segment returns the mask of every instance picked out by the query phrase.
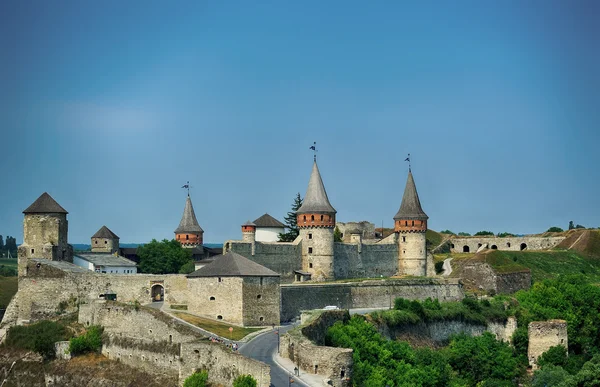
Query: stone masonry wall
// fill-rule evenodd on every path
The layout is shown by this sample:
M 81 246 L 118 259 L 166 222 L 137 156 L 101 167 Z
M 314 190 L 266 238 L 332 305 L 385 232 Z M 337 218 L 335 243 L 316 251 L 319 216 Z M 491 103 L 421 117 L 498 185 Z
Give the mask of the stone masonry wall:
M 237 324 L 243 324 L 243 301 L 242 296 L 243 282 L 242 278 L 236 277 L 221 277 L 219 278 L 189 278 L 188 283 L 189 294 L 195 294 L 195 297 L 187 297 L 187 300 L 181 300 L 181 304 L 187 304 L 189 312 L 215 319 L 222 319 Z
M 245 326 L 279 325 L 280 321 L 280 290 L 279 277 L 245 277 L 243 283 L 243 322 Z
M 458 301 L 465 297 L 458 279 L 399 279 L 397 280 L 373 280 L 360 282 L 315 284 L 307 283 L 281 286 L 282 321 L 288 321 L 299 315 L 301 310 L 321 309 L 329 305 L 335 305 L 343 309 L 362 308 L 385 308 L 393 306 L 394 298 L 400 297 L 412 300 L 423 300 L 429 297 L 445 301 Z
M 306 326 L 294 329 L 282 337 L 280 341 L 280 353 L 282 357 L 290 358 L 303 372 L 322 375 L 325 380 L 329 380 L 329 384 L 338 387 L 350 386 L 353 362 L 352 355 L 352 349 L 323 346 L 327 329 L 337 321 L 346 321 L 350 318 L 347 311 L 327 311 L 322 313 Z M 311 338 L 316 339 L 311 342 Z
M 398 271 L 398 248 L 397 244 L 363 244 L 359 246 L 355 244 L 343 243 L 335 243 L 334 248 L 334 266 L 336 278 L 377 278 L 381 276 L 388 277 L 395 275 Z
M 498 273 L 487 263 L 475 260 L 470 260 L 461 264 L 459 271 L 459 275 L 466 286 L 487 291 L 492 291 L 499 294 L 511 294 L 522 289 L 529 289 L 531 286 L 531 273 L 528 269 L 517 272 L 507 273 Z
M 528 335 L 529 339 L 528 354 L 529 363 L 533 369 L 537 369 L 537 359 L 552 346 L 563 346 L 566 350 L 568 347 L 567 322 L 563 320 L 550 320 L 548 321 L 543 321 L 531 322 L 528 327 Z
M 492 249 L 492 246 L 496 246 L 498 250 L 517 251 L 523 250 L 522 248 L 522 244 L 526 245 L 526 250 L 540 250 L 552 248 L 559 244 L 566 237 L 541 237 L 526 236 L 522 237 L 507 237 L 503 238 L 495 237 L 466 237 L 462 238 L 454 237 L 450 239 L 450 244 L 451 252 L 458 253 L 463 252 L 463 247 L 468 246 L 471 253 L 476 252 L 480 246 L 487 244 L 488 248 Z
M 294 281 L 294 270 L 302 270 L 302 265 L 301 248 L 300 244 L 288 243 L 268 243 L 256 242 L 255 247 L 254 256 L 252 253 L 252 244 L 239 241 L 228 241 L 224 243 L 225 248 L 243 256 L 280 274 L 282 283 L 289 283 Z

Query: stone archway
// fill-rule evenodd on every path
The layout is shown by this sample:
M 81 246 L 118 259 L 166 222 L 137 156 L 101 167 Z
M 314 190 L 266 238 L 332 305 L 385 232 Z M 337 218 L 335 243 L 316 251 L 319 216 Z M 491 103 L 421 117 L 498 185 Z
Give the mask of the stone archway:
M 164 300 L 164 288 L 162 284 L 153 284 L 151 290 L 151 297 L 153 302 L 165 301 Z
M 492 245 L 491 248 L 493 250 L 497 250 L 497 248 L 498 250 L 497 245 Z
M 527 245 L 526 243 L 522 243 L 520 246 L 520 250 L 522 251 L 526 249 L 527 249 Z
M 469 253 L 470 251 L 470 249 L 468 245 L 464 245 L 463 248 L 463 252 L 465 253 Z

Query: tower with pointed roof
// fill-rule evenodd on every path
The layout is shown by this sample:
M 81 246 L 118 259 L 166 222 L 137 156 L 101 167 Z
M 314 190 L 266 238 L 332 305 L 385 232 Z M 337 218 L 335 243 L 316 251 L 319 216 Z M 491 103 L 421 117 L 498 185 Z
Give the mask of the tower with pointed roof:
M 34 258 L 41 258 L 55 261 L 62 260 L 72 262 L 72 248 L 68 243 L 68 225 L 67 216 L 68 212 L 61 206 L 45 191 L 42 195 L 23 211 L 24 217 L 23 229 L 24 231 L 23 244 L 18 248 L 19 264 L 19 275 L 23 275 L 27 266 L 27 259 Z
M 299 228 L 299 235 L 302 239 L 302 270 L 311 274 L 313 280 L 321 281 L 334 278 L 334 232 L 336 211 L 330 203 L 315 158 L 308 186 L 302 205 L 297 212 L 297 224 Z
M 406 185 L 400 208 L 394 217 L 394 230 L 398 238 L 399 256 L 398 265 L 400 274 L 419 276 L 427 276 L 427 260 L 426 239 L 427 223 L 428 217 L 422 209 L 411 169 L 409 169 Z
M 113 254 L 119 251 L 119 237 L 106 226 L 102 226 L 91 238 L 91 252 L 101 252 Z
M 203 242 L 203 230 L 198 223 L 190 197 L 188 192 L 188 194 L 182 218 L 179 225 L 175 231 L 176 240 L 180 242 L 183 247 L 194 247 L 201 246 Z

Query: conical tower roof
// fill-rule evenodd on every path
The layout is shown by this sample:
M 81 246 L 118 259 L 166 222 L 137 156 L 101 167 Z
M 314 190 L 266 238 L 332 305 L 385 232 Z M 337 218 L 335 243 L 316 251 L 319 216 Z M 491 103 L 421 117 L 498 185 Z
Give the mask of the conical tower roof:
M 200 226 L 197 220 L 189 194 L 187 197 L 183 215 L 179 225 L 175 231 L 176 234 L 183 233 L 199 233 L 204 231 Z
M 115 239 L 119 239 L 119 237 L 107 227 L 104 225 L 90 238 L 98 238 Z
M 337 213 L 330 203 L 316 162 L 315 160 L 312 170 L 308 186 L 305 197 L 304 197 L 302 206 L 298 209 L 297 213 Z
M 394 220 L 404 219 L 415 220 L 425 220 L 429 218 L 422 209 L 413 176 L 411 170 L 409 172 L 406 185 L 400 208 L 396 215 L 394 216 Z
M 22 212 L 25 214 L 32 213 L 62 213 L 67 214 L 68 212 L 61 206 L 46 192 L 45 192 L 26 209 Z

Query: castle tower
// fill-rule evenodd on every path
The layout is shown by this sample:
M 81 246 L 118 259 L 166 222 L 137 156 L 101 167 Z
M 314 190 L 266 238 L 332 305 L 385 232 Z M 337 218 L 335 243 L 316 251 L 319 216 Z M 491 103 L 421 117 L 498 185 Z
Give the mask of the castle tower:
M 333 263 L 334 253 L 334 232 L 336 211 L 330 203 L 315 159 L 313 166 L 307 190 L 302 205 L 297 212 L 297 222 L 299 229 L 299 235 L 302 239 L 302 267 L 303 271 L 311 273 L 314 280 L 320 281 L 334 278 L 334 267 Z
M 31 258 L 41 258 L 55 261 L 62 260 L 72 262 L 72 247 L 67 243 L 68 233 L 68 225 L 67 216 L 68 212 L 61 206 L 45 191 L 39 198 L 23 211 L 24 215 L 23 231 L 24 230 L 23 244 L 18 247 L 18 257 L 19 275 L 24 275 L 26 271 L 27 260 Z
M 255 254 L 256 227 L 256 224 L 252 223 L 249 219 L 247 222 L 242 225 L 242 238 L 243 242 L 250 243 L 251 245 L 251 255 Z
M 104 225 L 91 237 L 91 252 L 101 252 L 113 254 L 119 250 L 119 237 Z
M 183 215 L 179 225 L 175 231 L 177 241 L 181 243 L 183 247 L 196 247 L 202 245 L 203 241 L 203 230 L 200 226 L 197 220 L 190 197 L 188 192 Z
M 412 173 L 409 168 L 408 177 L 400 209 L 394 217 L 394 221 L 395 225 L 394 229 L 397 237 L 399 248 L 399 260 L 398 265 L 400 274 L 419 276 L 426 276 L 427 272 L 426 264 L 427 260 L 426 239 L 427 222 L 428 217 L 422 209 Z

